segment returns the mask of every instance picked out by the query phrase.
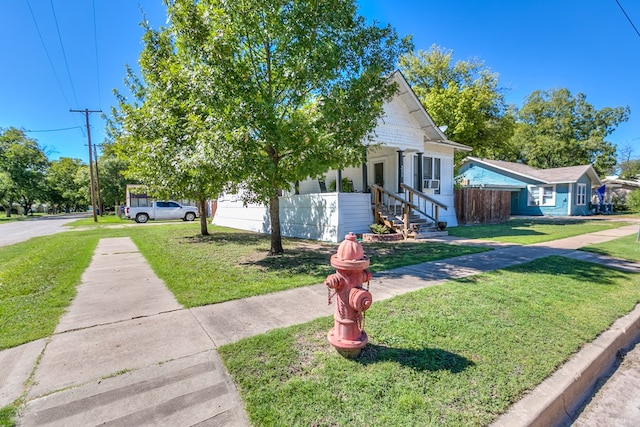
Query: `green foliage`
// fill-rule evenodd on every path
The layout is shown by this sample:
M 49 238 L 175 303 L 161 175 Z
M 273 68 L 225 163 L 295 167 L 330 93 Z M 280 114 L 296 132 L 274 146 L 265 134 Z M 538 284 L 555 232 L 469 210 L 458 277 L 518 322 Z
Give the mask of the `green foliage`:
M 640 190 L 637 189 L 632 191 L 627 195 L 626 200 L 626 204 L 629 210 L 633 212 L 640 212 Z
M 514 115 L 505 100 L 503 91 L 498 85 L 498 74 L 493 72 L 481 62 L 475 59 L 453 63 L 452 58 L 453 52 L 434 45 L 428 50 L 403 55 L 400 59 L 400 68 L 431 117 L 438 126 L 447 126 L 445 133 L 449 139 L 473 147 L 473 155 L 504 160 L 515 160 L 512 148 L 508 142 L 513 133 Z
M 35 139 L 28 138 L 22 130 L 11 127 L 4 130 L 0 129 L 0 168 L 4 173 L 0 181 L 0 195 L 6 205 L 10 205 L 14 202 L 20 203 L 26 213 L 35 201 L 46 197 L 45 174 L 48 164 L 47 157 Z
M 308 425 L 407 426 L 418 425 L 473 426 L 488 425 L 531 389 L 542 381 L 585 344 L 593 340 L 616 319 L 634 308 L 640 288 L 640 275 L 611 270 L 598 265 L 559 257 L 550 257 L 515 267 L 427 288 L 388 300 L 375 302 L 367 312 L 365 328 L 370 341 L 357 360 L 345 360 L 332 349 L 325 339 L 334 319 L 327 317 L 305 324 L 277 330 L 220 347 L 219 352 L 242 397 L 252 425 Z
M 619 163 L 620 172 L 619 177 L 625 180 L 637 180 L 640 176 L 640 159 L 629 159 L 631 160 L 626 160 Z
M 144 144 L 161 130 L 162 144 L 154 152 L 169 151 L 168 159 L 175 163 L 174 145 L 194 146 L 196 141 L 205 147 L 211 142 L 212 148 L 205 158 L 215 158 L 229 175 L 218 176 L 218 181 L 227 184 L 242 184 L 244 200 L 271 203 L 272 253 L 282 253 L 277 192 L 309 176 L 318 176 L 330 168 L 338 169 L 361 163 L 365 153 L 362 141 L 375 126 L 384 102 L 395 90 L 385 79 L 395 66 L 398 55 L 406 50 L 407 45 L 401 42 L 392 28 L 369 26 L 358 14 L 354 0 L 334 0 L 323 2 L 238 0 L 232 2 L 213 0 L 197 2 L 179 0 L 168 4 L 170 28 L 157 31 L 148 30 L 145 40 L 147 46 L 141 57 L 144 82 L 134 81 L 133 93 L 147 94 L 150 81 L 157 80 L 158 97 L 166 107 L 178 112 L 161 117 L 159 126 L 149 111 L 139 125 L 152 132 L 134 140 L 136 144 Z M 203 136 L 193 139 L 193 127 Z M 123 108 L 123 119 L 132 112 Z M 144 146 L 137 148 L 144 153 L 148 151 Z
M 128 166 L 128 162 L 120 158 L 104 154 L 100 157 L 99 168 L 102 200 L 105 207 L 111 206 L 112 207 L 122 204 L 124 204 L 127 184 L 133 184 L 134 181 L 125 177 L 125 172 Z
M 377 234 L 390 234 L 393 230 L 389 227 L 387 225 L 374 223 L 369 226 L 370 229 L 372 233 Z
M 63 209 L 74 210 L 82 209 L 90 205 L 89 186 L 89 167 L 79 159 L 75 159 L 64 157 L 51 162 L 46 178 L 47 185 L 50 190 L 48 200 L 52 205 Z M 87 179 L 77 179 L 79 174 Z
M 342 178 L 341 182 L 342 182 L 341 188 L 342 192 L 349 193 L 354 192 L 353 183 L 350 179 L 346 178 Z M 328 190 L 332 192 L 333 192 L 337 191 L 336 184 L 336 180 L 333 180 L 329 182 L 328 186 Z
M 555 89 L 548 91 L 535 91 L 527 97 L 523 106 L 518 113 L 519 120 L 512 142 L 520 152 L 520 157 L 527 165 L 541 169 L 592 164 L 597 173 L 601 176 L 611 172 L 616 163 L 615 145 L 605 140 L 606 136 L 612 133 L 619 124 L 628 120 L 629 107 L 605 107 L 599 111 L 586 101 L 586 95 L 579 93 L 574 97 L 567 89 Z

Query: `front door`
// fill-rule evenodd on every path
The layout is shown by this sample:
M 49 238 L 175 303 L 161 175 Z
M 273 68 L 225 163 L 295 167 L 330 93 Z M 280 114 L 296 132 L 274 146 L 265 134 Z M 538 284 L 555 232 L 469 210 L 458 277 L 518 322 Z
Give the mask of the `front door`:
M 374 183 L 384 188 L 384 163 L 380 162 L 381 163 L 374 163 Z

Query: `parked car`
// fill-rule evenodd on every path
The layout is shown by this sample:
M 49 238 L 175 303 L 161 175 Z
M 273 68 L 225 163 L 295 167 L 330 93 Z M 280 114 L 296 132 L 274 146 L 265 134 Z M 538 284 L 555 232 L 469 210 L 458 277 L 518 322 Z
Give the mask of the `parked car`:
M 184 221 L 193 221 L 198 215 L 198 209 L 194 206 L 185 206 L 173 201 L 154 201 L 150 207 L 125 207 L 125 218 L 134 220 L 138 223 L 145 223 L 149 220 L 166 220 L 181 219 Z

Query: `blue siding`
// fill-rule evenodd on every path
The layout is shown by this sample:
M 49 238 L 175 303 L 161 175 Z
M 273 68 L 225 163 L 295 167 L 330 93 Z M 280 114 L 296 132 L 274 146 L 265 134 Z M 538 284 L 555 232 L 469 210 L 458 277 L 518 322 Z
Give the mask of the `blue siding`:
M 528 206 L 529 197 L 528 188 L 511 191 L 511 215 L 547 215 L 551 216 L 584 215 L 589 214 L 589 203 L 591 195 L 591 181 L 587 175 L 583 175 L 577 182 L 587 184 L 586 205 L 577 205 L 577 183 L 563 183 L 555 185 L 555 202 L 553 206 Z M 527 179 L 520 176 L 485 165 L 470 162 L 460 168 L 457 179 L 468 179 L 470 187 L 483 185 L 492 186 L 527 186 L 531 185 L 542 186 L 550 185 L 533 180 Z
M 505 172 L 492 170 L 487 168 L 483 165 L 473 164 L 475 163 L 470 163 L 463 166 L 458 173 L 458 178 L 468 179 L 471 186 L 476 186 L 485 184 L 488 185 L 522 185 L 523 181 L 520 179 Z

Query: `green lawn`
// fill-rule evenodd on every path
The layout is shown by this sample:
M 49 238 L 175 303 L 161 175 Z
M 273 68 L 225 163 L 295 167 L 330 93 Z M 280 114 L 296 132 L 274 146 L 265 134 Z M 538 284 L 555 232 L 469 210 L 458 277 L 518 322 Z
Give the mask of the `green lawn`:
M 51 335 L 65 309 L 73 298 L 83 271 L 87 267 L 99 239 L 105 237 L 131 236 L 154 270 L 183 305 L 191 307 L 267 293 L 322 282 L 327 275 L 334 272 L 329 263 L 330 255 L 336 252 L 337 245 L 293 239 L 284 239 L 285 255 L 278 257 L 265 257 L 270 245 L 268 236 L 211 226 L 211 237 L 198 237 L 199 223 L 175 223 L 170 225 L 144 225 L 112 229 L 99 226 L 87 231 L 75 231 L 45 236 L 7 247 L 0 247 L 0 350 Z M 427 243 L 396 243 L 392 245 L 382 244 L 370 244 L 365 247 L 372 259 L 371 271 L 387 270 L 394 267 L 481 251 L 484 249 Z
M 575 352 L 635 306 L 640 290 L 640 275 L 613 271 L 597 265 L 559 257 L 550 257 L 508 269 L 456 281 L 375 303 L 367 313 L 366 328 L 370 341 L 356 361 L 344 360 L 327 343 L 326 334 L 332 325 L 332 317 L 322 318 L 304 325 L 280 329 L 221 347 L 219 351 L 240 391 L 253 426 L 323 426 L 342 425 L 365 426 L 474 426 L 487 425 L 555 370 Z
M 4 211 L 0 212 L 0 223 L 10 222 L 15 221 L 20 221 L 29 220 L 38 217 L 44 216 L 47 214 L 39 213 L 35 213 L 32 215 L 26 215 L 28 216 L 22 215 L 12 214 L 11 217 L 6 217 L 6 213 Z
M 179 302 L 188 307 L 198 306 L 320 283 L 335 270 L 329 265 L 330 256 L 336 252 L 337 245 L 297 239 L 282 239 L 286 255 L 274 257 L 266 257 L 270 244 L 270 236 L 210 226 L 210 236 L 195 236 L 194 231 L 199 224 L 175 224 L 170 226 L 152 226 L 132 227 L 127 231 L 159 277 L 164 280 Z M 364 243 L 363 247 L 372 260 L 369 269 L 373 272 L 466 254 L 480 252 L 487 249 L 432 243 L 400 242 L 396 243 Z
M 128 220 L 119 218 L 117 215 L 110 215 L 96 216 L 97 222 L 95 222 L 92 215 L 91 216 L 74 221 L 65 225 L 71 227 L 88 227 L 92 226 L 97 227 L 108 225 L 126 224 L 130 224 L 133 222 Z
M 506 223 L 487 225 L 479 225 L 447 228 L 450 236 L 474 239 L 484 239 L 501 242 L 521 244 L 526 245 L 560 239 L 624 226 L 630 224 L 625 222 L 615 222 L 599 220 L 573 219 L 553 219 L 542 218 L 538 219 L 513 219 Z
M 96 233 L 62 233 L 57 235 L 35 238 L 23 243 L 0 248 L 0 349 L 11 347 L 51 335 L 57 325 L 59 318 L 75 295 L 75 289 L 85 268 L 89 265 L 93 250 L 97 244 L 99 237 Z
M 591 245 L 581 248 L 581 250 L 587 251 L 599 254 L 633 261 L 640 262 L 640 243 L 637 239 L 637 235 L 630 235 L 606 242 Z

